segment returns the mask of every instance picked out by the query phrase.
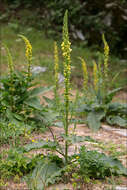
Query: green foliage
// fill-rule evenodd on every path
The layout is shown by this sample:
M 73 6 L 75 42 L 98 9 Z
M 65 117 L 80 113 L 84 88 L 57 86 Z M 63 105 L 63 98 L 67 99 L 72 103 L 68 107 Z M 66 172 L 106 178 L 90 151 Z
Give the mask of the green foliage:
M 112 103 L 112 102 L 104 104 L 105 103 L 97 103 L 94 101 L 90 101 L 92 102 L 88 102 L 81 106 L 79 106 L 78 110 L 79 113 L 87 113 L 87 121 L 89 126 L 92 130 L 96 131 L 101 127 L 101 123 L 102 121 L 106 121 L 108 124 L 113 125 L 117 125 L 123 127 L 127 127 L 127 114 L 126 107 L 127 109 L 127 104 L 117 103 Z
M 85 147 L 83 145 L 80 150 L 79 158 L 80 168 L 80 172 L 82 176 L 86 176 L 90 178 L 96 178 L 94 179 L 101 178 L 105 178 L 106 176 L 117 175 L 127 175 L 127 169 L 123 167 L 123 166 L 119 160 L 112 157 L 106 156 L 105 154 L 97 152 L 98 151 L 87 151 Z
M 47 154 L 47 158 L 42 159 L 37 165 L 30 176 L 26 179 L 28 185 L 30 189 L 35 190 L 33 189 L 42 190 L 46 190 L 46 187 L 50 184 L 54 184 L 54 183 L 59 181 L 61 176 L 62 170 L 61 168 L 63 163 L 62 162 L 62 158 L 61 160 L 58 156 L 50 155 L 48 156 Z
M 35 87 L 35 83 L 33 83 L 33 75 L 28 82 L 28 78 L 27 73 L 20 71 L 21 72 L 15 71 L 10 75 L 4 76 L 0 78 L 0 85 L 1 83 L 0 90 L 0 117 L 2 122 L 7 122 L 6 126 L 7 124 L 8 126 L 9 122 L 13 123 L 14 125 L 23 126 L 23 125 L 27 127 L 30 125 L 34 130 L 35 126 L 35 122 L 36 124 L 36 129 L 42 127 L 42 120 L 44 117 L 43 113 L 47 112 L 44 107 L 40 104 L 40 100 L 38 96 L 38 95 L 42 94 L 51 89 L 52 88 L 46 87 Z
M 97 147 L 109 155 L 115 158 L 117 158 L 121 156 L 126 155 L 126 151 L 127 153 L 126 148 L 124 145 L 119 144 L 115 144 L 111 142 L 106 143 L 104 142 L 97 142 L 92 146 Z M 118 149 L 119 146 L 119 151 Z
M 30 1 L 24 1 L 18 0 L 12 1 L 8 0 L 4 2 L 6 10 L 6 12 L 2 10 L 3 13 L 0 18 L 3 21 L 7 21 L 10 16 L 16 20 L 16 24 L 13 24 L 12 26 L 14 30 L 17 30 L 17 23 L 22 23 L 25 25 L 31 25 L 41 30 L 45 30 L 46 34 L 57 36 L 61 33 L 61 29 L 63 18 L 64 13 L 67 8 L 70 13 L 70 20 L 71 24 L 70 27 L 71 31 L 71 35 L 73 38 L 80 39 L 80 32 L 84 34 L 85 40 L 85 44 L 88 44 L 89 46 L 94 45 L 96 46 L 101 45 L 100 36 L 103 30 L 107 35 L 107 37 L 110 42 L 110 47 L 114 53 L 126 55 L 126 44 L 124 39 L 126 39 L 126 29 L 127 31 L 126 22 L 126 6 L 125 0 L 121 1 L 113 0 L 111 4 L 108 0 L 101 1 L 97 0 L 93 1 L 87 0 L 85 2 L 78 0 L 73 1 L 71 0 L 61 1 L 63 0 L 49 1 L 47 0 L 43 1 L 41 0 L 36 2 L 32 0 Z M 80 18 L 77 22 L 78 15 Z
M 24 146 L 23 151 L 28 152 L 34 149 L 42 149 L 43 148 L 52 150 L 56 150 L 57 144 L 55 142 L 51 141 L 45 142 L 47 141 L 39 141 L 41 142 L 37 142 L 25 145 L 25 148 Z
M 10 75 L 1 78 L 0 81 L 0 114 L 1 120 L 0 124 L 1 134 L 4 135 L 1 140 L 10 142 L 12 137 L 12 148 L 7 153 L 0 156 L 0 173 L 2 177 L 17 176 L 23 176 L 29 174 L 26 178 L 26 180 L 30 189 L 45 190 L 50 184 L 54 184 L 60 180 L 70 181 L 69 177 L 73 177 L 75 181 L 73 183 L 73 188 L 80 188 L 79 181 L 83 179 L 85 182 L 89 182 L 91 178 L 104 178 L 113 175 L 127 175 L 127 171 L 122 165 L 120 161 L 115 158 L 106 156 L 107 155 L 94 151 L 87 151 L 84 146 L 81 148 L 80 153 L 69 156 L 68 151 L 70 146 L 76 143 L 87 141 L 95 143 L 97 141 L 88 136 L 84 137 L 75 135 L 76 124 L 79 120 L 72 117 L 76 115 L 76 108 L 78 99 L 81 106 L 82 102 L 79 99 L 78 92 L 74 101 L 70 101 L 70 76 L 71 72 L 70 61 L 71 63 L 70 54 L 71 51 L 68 33 L 67 10 L 65 13 L 63 27 L 63 43 L 61 44 L 62 50 L 62 54 L 64 58 L 64 94 L 60 97 L 58 106 L 55 99 L 43 98 L 47 101 L 48 105 L 44 107 L 40 102 L 39 95 L 51 89 L 47 87 L 35 87 L 34 79 L 31 75 L 32 47 L 27 39 L 25 37 L 26 49 L 26 56 L 28 59 L 28 72 L 17 72 L 13 70 L 13 67 L 10 67 Z M 91 92 L 92 96 L 90 100 L 88 96 L 83 100 L 83 104 L 79 111 L 88 113 L 87 121 L 90 127 L 94 130 L 98 130 L 101 125 L 101 121 L 106 120 L 110 123 L 114 124 L 118 124 L 122 126 L 126 126 L 126 105 L 111 103 L 113 97 L 119 89 L 107 92 L 107 83 L 105 87 L 101 77 L 102 70 L 95 62 L 94 73 L 94 84 L 97 88 Z M 25 145 L 17 139 L 21 134 L 25 136 L 35 127 L 41 127 L 41 125 L 46 125 L 52 136 L 52 141 L 48 139 L 46 141 L 42 140 L 38 141 L 32 140 L 32 142 Z M 54 153 L 44 155 L 39 153 L 31 158 L 26 156 L 31 150 L 34 151 L 38 149 L 46 150 Z M 58 127 L 63 128 L 63 134 L 58 134 L 62 139 L 63 143 L 60 142 L 53 132 L 52 128 L 53 124 Z M 108 72 L 108 54 L 105 49 L 105 54 L 106 60 L 104 69 L 106 69 L 106 77 Z M 74 127 L 72 132 L 69 131 L 69 125 L 74 123 Z M 8 63 L 12 66 L 12 60 Z M 62 158 L 56 155 L 58 152 Z M 21 147 L 16 148 L 19 144 Z M 8 58 L 10 60 L 10 53 Z M 118 116 L 115 114 L 119 113 Z
M 78 110 L 78 112 L 85 113 L 87 116 L 87 121 L 88 125 L 92 130 L 97 131 L 101 126 L 101 121 L 105 121 L 110 124 L 113 125 L 115 124 L 120 126 L 125 127 L 127 126 L 127 113 L 125 110 L 127 106 L 126 104 L 122 104 L 112 103 L 113 98 L 116 94 L 117 92 L 121 90 L 121 88 L 116 88 L 112 90 L 110 90 L 116 78 L 116 76 L 115 75 L 111 82 L 109 80 L 109 69 L 108 65 L 109 53 L 109 47 L 103 35 L 104 49 L 104 60 L 100 60 L 100 58 L 98 59 L 98 63 L 97 65 L 94 61 L 93 69 L 93 73 L 92 78 L 93 78 L 92 83 L 89 89 L 88 88 L 84 89 L 84 94 L 79 101 Z M 116 110 L 115 108 L 116 105 Z
M 17 151 L 18 150 L 12 149 L 11 149 L 7 152 L 7 154 L 8 152 L 7 157 L 6 159 L 1 159 L 0 164 L 0 175 L 2 178 L 6 178 L 6 179 L 12 176 L 13 178 L 16 175 L 22 176 L 30 172 L 35 167 L 35 163 L 31 161 L 31 159 L 29 157 L 25 156 Z
M 31 127 L 27 125 L 25 127 L 24 123 L 19 122 L 18 124 L 13 123 L 15 122 L 9 123 L 2 120 L 0 122 L 0 145 L 6 144 L 9 143 L 9 145 L 19 146 L 22 143 L 20 138 L 21 134 L 22 136 L 29 131 L 33 130 L 32 129 Z

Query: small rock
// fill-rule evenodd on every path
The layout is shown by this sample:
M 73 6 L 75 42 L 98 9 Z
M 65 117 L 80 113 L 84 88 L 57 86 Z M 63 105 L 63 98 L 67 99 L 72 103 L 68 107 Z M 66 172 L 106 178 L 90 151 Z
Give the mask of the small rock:
M 80 30 L 76 30 L 77 37 L 81 40 L 85 40 L 85 38 L 83 34 Z
M 111 26 L 112 18 L 112 14 L 110 13 L 106 15 L 103 21 L 106 26 Z
M 59 84 L 60 83 L 64 82 L 64 77 L 60 72 L 58 75 Z
M 107 131 L 111 131 L 111 132 L 124 137 L 127 137 L 127 129 L 120 129 L 108 126 L 109 125 L 102 125 L 102 128 Z
M 47 69 L 47 67 L 35 66 L 33 66 L 31 70 L 33 72 L 31 73 L 38 74 L 42 72 L 45 72 Z
M 127 190 L 127 187 L 124 187 L 116 186 L 115 190 Z

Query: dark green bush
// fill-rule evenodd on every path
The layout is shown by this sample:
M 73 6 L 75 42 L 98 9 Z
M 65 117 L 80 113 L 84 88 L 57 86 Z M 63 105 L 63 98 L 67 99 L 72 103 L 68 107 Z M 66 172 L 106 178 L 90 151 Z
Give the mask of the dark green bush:
M 77 0 L 74 1 L 70 0 L 64 0 L 66 1 L 58 0 L 52 1 L 44 0 L 46 1 L 41 0 L 37 1 L 29 0 L 15 0 L 11 1 L 9 0 L 4 1 L 6 5 L 4 10 L 10 10 L 9 19 L 14 16 L 15 20 L 17 18 L 21 23 L 25 24 L 29 24 L 46 31 L 46 34 L 60 34 L 62 27 L 62 21 L 65 10 L 68 9 L 69 12 L 70 28 L 72 38 L 81 39 L 83 35 L 84 37 L 85 44 L 92 45 L 97 45 L 98 48 L 101 44 L 100 35 L 101 37 L 102 32 L 106 33 L 106 37 L 110 44 L 109 44 L 111 48 L 112 52 L 126 56 L 126 37 L 127 27 L 126 23 L 127 19 L 127 3 L 123 0 L 114 0 L 111 2 L 108 0 L 99 1 L 101 0 L 85 0 L 87 1 Z
M 90 178 L 96 178 L 94 179 L 101 178 L 105 178 L 106 176 L 117 175 L 127 175 L 127 169 L 123 167 L 123 166 L 119 160 L 115 158 L 107 156 L 105 154 L 97 152 L 98 151 L 88 151 L 83 145 L 80 150 L 79 159 L 80 167 L 80 171 L 81 175 L 85 177 L 86 176 Z

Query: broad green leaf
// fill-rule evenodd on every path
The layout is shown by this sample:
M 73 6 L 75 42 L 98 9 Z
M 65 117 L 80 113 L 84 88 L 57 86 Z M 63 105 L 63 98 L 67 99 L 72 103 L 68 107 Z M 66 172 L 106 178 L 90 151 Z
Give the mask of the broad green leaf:
M 108 118 L 106 119 L 109 124 L 111 125 L 115 125 L 115 124 L 120 126 L 123 127 L 127 127 L 127 118 L 126 120 L 119 116 L 108 116 L 110 117 L 106 117 Z
M 127 114 L 127 104 L 125 103 L 113 102 L 109 104 L 108 107 L 109 112 L 114 112 L 118 113 Z
M 24 149 L 27 153 L 28 152 L 34 149 L 38 149 L 45 148 L 55 150 L 57 145 L 55 142 L 51 141 L 45 142 L 47 141 L 41 141 L 39 142 L 31 143 L 24 146 Z
M 54 99 L 51 99 L 45 96 L 43 96 L 44 100 L 48 103 L 49 106 L 52 106 L 54 103 Z
M 86 112 L 92 111 L 92 109 L 89 105 L 85 104 L 81 105 L 80 104 L 79 109 L 78 107 L 76 111 L 79 113 L 87 111 Z
M 46 92 L 52 89 L 52 87 L 36 87 L 38 88 L 34 88 L 30 90 L 29 89 L 28 96 L 31 97 L 29 98 L 34 97 L 38 95 Z
M 13 114 L 8 108 L 6 111 L 7 116 L 9 120 L 13 120 L 14 118 Z
M 96 132 L 97 131 L 98 131 L 101 126 L 101 124 L 99 118 L 98 119 L 96 113 L 92 112 L 90 112 L 87 117 L 88 126 L 91 127 L 89 128 Z
M 95 150 L 89 151 L 87 150 L 85 146 L 82 146 L 80 150 L 79 158 L 80 166 L 80 170 L 83 176 L 84 174 L 92 178 L 105 178 L 106 176 L 117 175 L 123 175 L 127 176 L 127 168 L 125 168 L 119 160 L 110 156 L 108 156 L 103 153 L 101 153 Z
M 27 106 L 28 105 L 33 108 L 38 110 L 42 110 L 43 107 L 42 106 L 40 103 L 39 99 L 37 97 L 33 97 L 28 99 L 24 102 Z
M 57 179 L 61 174 L 61 170 L 62 171 L 56 164 L 56 163 L 51 162 L 47 160 L 44 162 L 42 162 L 38 163 L 38 164 L 34 170 L 31 176 L 30 177 L 28 184 L 30 189 L 35 190 L 33 189 L 40 190 L 45 190 L 48 185 L 50 184 L 54 184 Z
M 14 113 L 14 116 L 17 120 L 22 121 L 23 121 L 23 117 L 22 117 L 18 114 Z
M 110 96 L 114 95 L 123 88 L 120 88 L 122 87 L 114 89 L 110 91 L 109 91 L 107 95 L 111 95 Z
M 106 115 L 104 111 L 102 110 L 98 111 L 94 112 L 94 113 L 99 121 L 101 121 L 105 116 Z
M 105 103 L 110 103 L 117 92 L 121 90 L 123 88 L 117 88 L 113 90 L 112 90 L 107 93 L 106 97 L 105 101 L 106 99 Z

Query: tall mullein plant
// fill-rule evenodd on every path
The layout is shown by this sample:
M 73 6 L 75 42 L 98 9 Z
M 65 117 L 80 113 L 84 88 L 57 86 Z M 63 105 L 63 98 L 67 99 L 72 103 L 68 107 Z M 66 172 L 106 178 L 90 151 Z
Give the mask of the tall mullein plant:
M 14 68 L 11 54 L 7 46 L 4 44 L 5 49 L 7 53 L 7 58 L 9 71 L 10 79 L 10 84 L 11 98 L 11 106 L 12 112 L 14 107 L 13 94 L 14 88 L 13 84 L 13 80 Z
M 59 103 L 58 88 L 59 88 L 58 77 L 59 65 L 58 64 L 59 60 L 58 55 L 58 49 L 57 44 L 58 43 L 54 42 L 54 67 L 55 79 L 54 94 L 55 99 L 56 103 L 57 106 Z
M 88 74 L 87 65 L 84 59 L 79 57 L 79 58 L 81 61 L 83 73 L 83 88 L 85 95 L 87 95 L 88 89 Z
M 68 11 L 66 11 L 64 16 L 63 25 L 63 41 L 61 45 L 63 58 L 64 60 L 64 83 L 65 87 L 64 92 L 64 96 L 65 112 L 65 122 L 64 124 L 65 136 L 68 137 L 68 133 L 69 119 L 69 102 L 70 86 L 70 81 L 71 67 L 70 62 L 71 64 L 70 54 L 71 50 L 70 46 L 71 44 L 69 40 L 68 29 Z M 68 159 L 68 140 L 65 140 L 65 162 L 67 165 Z
M 19 37 L 21 37 L 25 43 L 26 48 L 26 52 L 25 53 L 27 61 L 28 67 L 28 81 L 32 80 L 31 79 L 31 71 L 32 57 L 32 46 L 28 39 L 24 36 L 23 35 L 19 35 Z
M 105 90 L 106 90 L 108 82 L 108 68 L 109 54 L 109 47 L 104 35 L 103 33 L 102 38 L 104 45 L 104 84 Z
M 8 66 L 10 75 L 12 77 L 14 70 L 14 68 L 11 54 L 7 46 L 4 44 L 5 49 L 7 53 Z
M 95 61 L 93 61 L 93 82 L 94 88 L 96 95 L 98 92 L 98 81 L 99 83 L 98 74 L 98 69 L 97 65 Z

